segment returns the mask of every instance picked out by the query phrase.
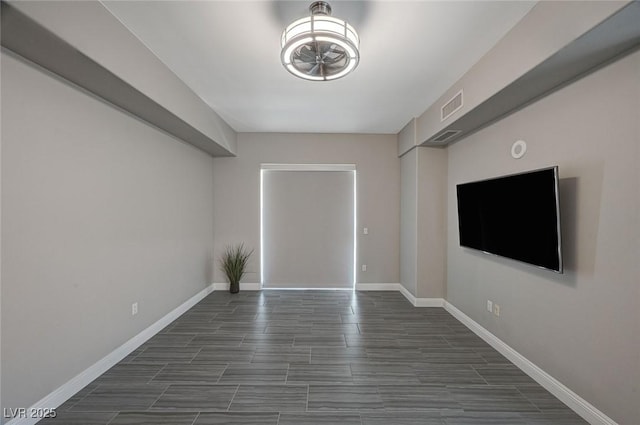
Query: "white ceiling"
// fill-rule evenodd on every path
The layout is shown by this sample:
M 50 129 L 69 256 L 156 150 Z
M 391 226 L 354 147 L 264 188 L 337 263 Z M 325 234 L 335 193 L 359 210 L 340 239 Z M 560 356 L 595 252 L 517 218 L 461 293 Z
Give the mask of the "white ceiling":
M 348 20 L 360 34 L 361 59 L 358 68 L 345 78 L 327 82 L 304 81 L 289 74 L 280 63 L 280 36 L 285 26 L 295 19 L 307 15 L 310 1 L 148 1 L 103 1 L 104 5 L 193 90 L 238 132 L 377 133 L 396 133 L 412 118 L 420 115 L 477 61 L 529 11 L 535 1 L 331 1 L 333 15 Z

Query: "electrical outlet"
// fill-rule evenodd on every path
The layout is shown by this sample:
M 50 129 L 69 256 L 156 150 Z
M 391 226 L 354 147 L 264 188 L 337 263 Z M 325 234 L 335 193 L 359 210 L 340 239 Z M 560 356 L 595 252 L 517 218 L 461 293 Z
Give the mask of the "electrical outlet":
M 365 272 L 367 271 L 367 266 L 368 265 L 364 264 L 362 266 L 362 271 Z
M 132 304 L 131 309 L 131 313 L 132 315 L 136 315 L 138 312 L 138 303 L 136 302 Z
M 364 227 L 363 232 L 364 235 L 368 235 L 369 232 L 367 227 Z
M 491 300 L 487 300 L 487 303 L 486 308 L 488 312 L 492 313 L 493 311 L 493 302 Z
M 498 304 L 494 304 L 494 315 L 499 317 L 500 315 L 500 306 Z

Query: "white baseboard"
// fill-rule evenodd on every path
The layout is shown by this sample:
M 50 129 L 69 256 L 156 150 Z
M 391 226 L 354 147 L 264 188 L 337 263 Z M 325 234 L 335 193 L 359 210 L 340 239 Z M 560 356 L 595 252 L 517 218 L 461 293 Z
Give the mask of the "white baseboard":
M 417 298 L 399 283 L 379 283 L 377 284 L 356 284 L 356 290 L 369 291 L 399 291 L 416 307 L 443 307 L 457 319 L 537 382 L 592 425 L 618 425 L 616 422 L 512 348 L 453 305 L 442 298 Z M 120 361 L 182 314 L 192 307 L 214 290 L 228 290 L 229 283 L 215 283 L 201 291 L 91 366 L 31 406 L 28 411 L 56 408 Z M 6 423 L 6 425 L 34 425 L 40 420 L 36 418 L 16 418 Z M 262 286 L 258 283 L 241 283 L 241 290 L 260 290 Z
M 472 319 L 450 303 L 445 301 L 444 308 L 456 318 L 486 342 L 498 351 L 539 384 L 551 393 L 584 419 L 592 425 L 617 425 L 617 423 L 556 379 L 526 358 Z
M 355 288 L 358 291 L 399 291 L 400 283 L 356 283 Z
M 416 307 L 444 307 L 444 299 L 440 298 L 417 298 L 412 294 L 400 283 L 360 283 L 356 285 L 356 290 L 365 291 L 397 291 L 407 298 L 412 305 Z
M 189 299 L 116 349 L 82 372 L 31 406 L 26 412 L 40 411 L 47 411 L 61 405 L 83 388 L 119 362 L 153 336 L 213 291 L 212 284 Z M 14 418 L 4 425 L 35 425 L 41 418 Z
M 263 289 L 260 283 L 250 283 L 240 282 L 240 290 L 255 291 Z M 216 291 L 228 291 L 230 284 L 227 282 L 223 282 L 221 283 L 214 283 L 212 288 Z
M 415 307 L 444 307 L 445 300 L 442 298 L 418 298 L 416 297 L 402 285 L 398 283 L 398 289 L 407 300 Z

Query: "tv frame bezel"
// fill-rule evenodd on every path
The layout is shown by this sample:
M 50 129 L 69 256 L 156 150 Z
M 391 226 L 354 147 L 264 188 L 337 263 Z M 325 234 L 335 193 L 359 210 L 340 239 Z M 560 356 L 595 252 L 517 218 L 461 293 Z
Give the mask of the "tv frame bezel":
M 492 256 L 503 258 L 542 270 L 547 270 L 559 274 L 564 274 L 564 264 L 562 250 L 562 241 L 560 207 L 559 184 L 560 180 L 559 173 L 559 166 L 556 165 L 547 167 L 491 177 L 483 179 L 460 183 L 456 183 L 456 202 L 458 222 L 458 238 L 460 247 L 473 250 L 479 252 Z M 480 249 L 462 244 L 460 233 L 460 216 L 459 207 L 458 186 L 468 184 L 483 182 L 539 172 L 549 170 L 553 170 L 555 186 L 556 222 L 556 227 L 558 238 L 558 242 L 557 246 L 559 263 L 558 264 L 558 270 L 531 263 Z

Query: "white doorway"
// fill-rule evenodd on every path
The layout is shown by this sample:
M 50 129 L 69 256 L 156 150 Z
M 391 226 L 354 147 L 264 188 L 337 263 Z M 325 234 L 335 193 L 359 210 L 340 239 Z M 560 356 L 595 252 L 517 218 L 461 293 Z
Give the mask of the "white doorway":
M 356 173 L 355 164 L 262 164 L 261 169 L 261 285 L 267 289 L 283 288 L 292 289 L 351 289 L 355 288 L 356 230 Z

